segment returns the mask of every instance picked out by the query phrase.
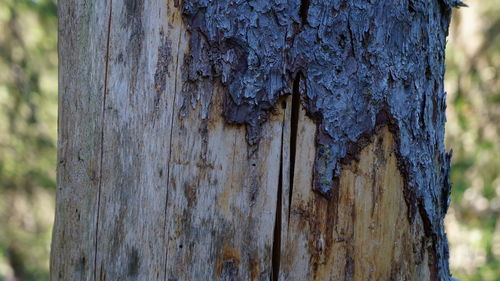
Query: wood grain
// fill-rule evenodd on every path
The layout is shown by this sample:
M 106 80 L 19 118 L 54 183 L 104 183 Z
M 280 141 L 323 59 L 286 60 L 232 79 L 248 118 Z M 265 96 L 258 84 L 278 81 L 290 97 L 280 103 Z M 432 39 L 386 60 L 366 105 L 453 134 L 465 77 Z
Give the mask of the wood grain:
M 155 75 L 162 62 L 176 56 L 177 49 L 171 49 L 170 44 L 177 46 L 179 38 L 175 29 L 170 28 L 164 19 L 172 16 L 164 3 L 156 1 L 113 1 L 109 39 L 108 78 L 103 117 L 103 143 L 101 183 L 99 192 L 96 255 L 96 280 L 159 280 L 164 278 L 165 248 L 165 204 L 167 197 L 168 158 L 170 150 L 173 102 L 176 93 L 170 85 L 174 85 L 176 65 L 171 63 L 164 74 L 165 88 L 155 80 Z M 170 49 L 170 53 L 161 52 L 165 49 Z
M 393 134 L 384 126 L 373 137 L 371 142 L 361 151 L 358 160 L 343 165 L 339 187 L 331 201 L 311 190 L 312 182 L 312 167 L 314 160 L 314 146 L 315 126 L 301 109 L 299 123 L 297 149 L 291 207 L 288 226 L 283 226 L 287 231 L 286 241 L 283 246 L 281 280 L 430 280 L 429 259 L 428 248 L 431 242 L 425 237 L 422 220 L 419 215 L 410 222 L 403 192 L 404 180 L 398 169 Z
M 51 280 L 93 280 L 95 268 L 97 213 L 100 181 L 102 141 L 101 136 L 103 121 L 102 114 L 104 93 L 105 89 L 107 42 L 110 14 L 110 1 L 59 1 L 59 13 L 64 16 L 59 17 L 59 54 L 59 97 L 57 189 L 56 212 L 51 255 Z

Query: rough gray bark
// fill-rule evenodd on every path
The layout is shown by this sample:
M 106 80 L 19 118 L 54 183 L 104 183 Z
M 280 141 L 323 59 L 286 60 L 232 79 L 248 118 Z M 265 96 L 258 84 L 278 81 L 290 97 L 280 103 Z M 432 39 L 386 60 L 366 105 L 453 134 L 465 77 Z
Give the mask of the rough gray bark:
M 444 52 L 451 8 L 462 3 L 448 0 L 380 1 L 264 0 L 245 1 L 175 0 L 157 3 L 140 0 L 114 1 L 59 1 L 60 104 L 57 208 L 52 247 L 51 280 L 362 280 L 378 269 L 381 277 L 409 280 L 424 274 L 421 280 L 449 280 L 448 249 L 442 222 L 449 204 L 450 185 L 448 181 L 450 155 L 444 149 L 445 95 L 443 90 Z M 391 249 L 390 268 L 367 268 L 353 250 L 364 246 L 370 235 L 360 236 L 360 225 L 368 216 L 374 223 L 373 232 L 391 234 L 401 245 Z M 372 193 L 366 199 L 352 183 L 362 174 Z M 405 219 L 376 206 L 403 206 Z M 384 220 L 396 222 L 407 229 L 384 229 Z M 371 216 L 356 205 L 372 204 Z M 246 124 L 246 133 L 232 124 Z M 383 194 L 393 194 L 392 201 L 384 201 Z M 314 145 L 307 145 L 310 134 L 314 134 Z M 403 263 L 414 260 L 417 270 Z M 392 172 L 396 181 L 385 182 Z

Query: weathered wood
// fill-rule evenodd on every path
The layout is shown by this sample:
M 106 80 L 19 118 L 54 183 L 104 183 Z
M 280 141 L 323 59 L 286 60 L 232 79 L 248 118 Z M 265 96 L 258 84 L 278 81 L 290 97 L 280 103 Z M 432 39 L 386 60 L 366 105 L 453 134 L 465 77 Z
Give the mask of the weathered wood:
M 436 280 L 435 276 L 429 276 L 434 265 L 430 262 L 428 248 L 432 244 L 424 233 L 422 221 L 418 213 L 413 221 L 409 221 L 409 215 L 404 196 L 404 180 L 399 170 L 395 153 L 397 149 L 393 135 L 386 127 L 380 128 L 372 138 L 370 143 L 360 152 L 359 161 L 354 160 L 344 165 L 338 191 L 330 201 L 311 189 L 313 167 L 315 152 L 314 145 L 315 125 L 305 114 L 305 110 L 301 110 L 299 120 L 296 157 L 292 201 L 289 216 L 289 225 L 283 225 L 288 234 L 283 245 L 280 280 Z
M 51 280 L 92 280 L 95 269 L 97 213 L 98 208 L 99 188 L 101 181 L 101 158 L 102 140 L 101 135 L 103 123 L 103 99 L 106 83 L 107 40 L 110 16 L 110 1 L 59 1 L 59 46 L 59 109 L 58 132 L 58 164 L 56 212 L 51 255 Z
M 222 93 L 217 86 L 214 90 L 214 99 L 209 112 L 210 117 L 204 120 L 200 118 L 200 110 L 191 110 L 186 117 L 177 119 L 173 131 L 174 137 L 172 143 L 171 174 L 167 207 L 168 223 L 167 275 L 169 280 L 269 280 L 272 269 L 271 263 L 272 257 L 273 234 L 281 150 L 283 115 L 277 112 L 266 125 L 266 133 L 258 147 L 251 148 L 246 145 L 244 128 L 227 125 L 220 114 L 222 106 Z M 177 106 L 182 106 L 180 101 Z
M 172 50 L 171 45 L 179 45 L 179 27 L 175 29 L 170 27 L 165 19 L 173 16 L 162 1 L 112 1 L 110 24 L 108 37 L 109 50 L 107 76 L 107 87 L 104 98 L 104 105 L 102 135 L 103 139 L 101 183 L 99 189 L 95 275 L 94 280 L 159 280 L 165 277 L 165 250 L 166 246 L 165 223 L 165 203 L 167 199 L 167 176 L 169 172 L 168 162 L 170 151 L 173 103 L 176 93 L 174 89 L 177 65 L 171 62 L 177 55 L 177 49 Z
M 367 101 L 360 100 L 352 106 L 362 83 L 354 83 L 353 92 L 339 92 L 334 101 L 314 79 L 321 76 L 319 55 L 332 57 L 345 51 L 317 53 L 302 67 L 301 60 L 289 62 L 291 55 L 306 56 L 296 53 L 299 42 L 316 45 L 305 37 L 321 32 L 318 16 L 332 7 L 320 1 L 284 1 L 272 7 L 266 1 L 234 7 L 223 1 L 206 8 L 203 1 L 59 1 L 60 108 L 57 207 L 52 247 L 51 280 L 392 280 L 448 280 L 446 241 L 440 223 L 447 207 L 446 158 L 441 144 L 444 107 L 441 67 L 434 74 L 419 66 L 415 74 L 401 66 L 377 85 L 382 89 L 386 82 L 393 83 L 376 97 L 371 88 L 363 89 Z M 330 72 L 356 80 L 353 64 L 368 64 L 364 57 L 347 52 L 352 57 L 345 66 L 320 65 Z M 352 23 L 342 17 L 342 28 L 349 28 L 351 47 L 366 50 L 374 40 L 357 45 L 364 35 L 353 35 Z M 425 182 L 437 185 L 425 187 L 433 193 L 422 199 L 423 185 L 413 185 L 415 169 L 429 173 Z M 398 102 L 400 88 L 412 84 L 419 97 Z M 224 34 L 229 30 L 245 30 L 255 39 L 260 31 L 269 41 L 250 40 L 246 34 Z M 239 14 L 246 13 L 230 29 L 222 16 Z M 424 161 L 401 157 L 409 151 L 426 152 Z M 408 81 L 401 73 L 419 76 L 423 71 L 428 82 Z M 419 136 L 411 138 L 404 115 L 420 125 L 410 128 Z M 407 54 L 404 45 L 390 41 L 401 57 Z M 397 6 L 397 11 L 412 14 L 418 7 Z M 435 13 L 433 20 L 446 17 L 448 6 Z M 387 54 L 377 49 L 380 60 L 391 61 Z M 417 146 L 417 137 L 431 147 Z M 440 56 L 442 49 L 436 49 L 430 54 Z M 334 130 L 337 142 L 327 133 Z M 435 24 L 442 28 L 448 25 L 443 21 Z M 376 101 L 382 95 L 391 101 Z M 349 127 L 349 121 L 364 128 Z M 350 4 L 341 9 L 358 9 Z M 420 16 L 428 15 L 426 10 L 419 10 Z M 412 24 L 419 33 L 419 21 Z M 424 162 L 423 168 L 410 165 Z M 353 110 L 361 115 L 348 115 Z

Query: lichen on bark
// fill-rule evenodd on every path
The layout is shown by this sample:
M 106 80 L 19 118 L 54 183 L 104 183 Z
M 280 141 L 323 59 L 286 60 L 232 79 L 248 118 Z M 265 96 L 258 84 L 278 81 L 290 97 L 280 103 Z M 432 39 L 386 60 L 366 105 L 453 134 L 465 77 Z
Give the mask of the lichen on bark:
M 363 140 L 372 135 L 378 126 L 389 125 L 398 139 L 398 158 L 407 182 L 406 191 L 410 208 L 423 214 L 428 234 L 433 237 L 437 272 L 442 280 L 449 275 L 447 260 L 448 250 L 443 225 L 443 218 L 449 204 L 450 185 L 448 180 L 450 155 L 446 153 L 444 145 L 445 102 L 446 94 L 443 89 L 444 67 L 444 53 L 452 6 L 461 5 L 459 1 L 441 0 L 379 1 L 303 0 L 228 0 L 224 1 L 206 0 L 184 0 L 182 4 L 183 16 L 190 32 L 190 51 L 186 59 L 184 89 L 185 103 L 189 104 L 198 99 L 206 111 L 211 98 L 211 91 L 205 87 L 217 80 L 225 86 L 227 92 L 224 115 L 228 123 L 245 124 L 247 128 L 247 140 L 251 146 L 258 143 L 262 125 L 280 97 L 291 93 L 292 82 L 299 74 L 304 86 L 299 92 L 302 104 L 310 117 L 314 119 L 318 127 L 316 139 L 317 146 L 314 173 L 314 189 L 329 198 L 340 174 L 341 161 L 354 157 L 363 145 Z

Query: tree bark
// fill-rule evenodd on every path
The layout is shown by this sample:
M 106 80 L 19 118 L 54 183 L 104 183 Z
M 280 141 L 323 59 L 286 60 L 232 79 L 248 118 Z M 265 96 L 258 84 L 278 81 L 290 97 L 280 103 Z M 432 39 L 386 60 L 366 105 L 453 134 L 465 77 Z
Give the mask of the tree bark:
M 444 150 L 445 94 L 443 90 L 444 52 L 451 8 L 462 3 L 448 0 L 377 1 L 265 0 L 245 1 L 167 0 L 85 1 L 59 0 L 59 130 L 57 207 L 52 246 L 50 280 L 449 280 L 448 249 L 442 222 L 449 204 L 450 185 L 448 179 L 450 155 Z

